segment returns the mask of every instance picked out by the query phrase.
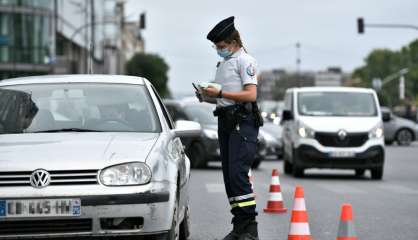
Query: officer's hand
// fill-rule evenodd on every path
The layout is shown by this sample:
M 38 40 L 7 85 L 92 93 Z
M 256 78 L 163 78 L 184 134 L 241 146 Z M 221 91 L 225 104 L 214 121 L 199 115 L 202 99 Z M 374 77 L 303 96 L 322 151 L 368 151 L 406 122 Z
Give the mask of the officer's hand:
M 204 94 L 210 97 L 217 97 L 219 94 L 219 90 L 216 89 L 216 88 L 209 86 L 208 87 L 203 89 Z

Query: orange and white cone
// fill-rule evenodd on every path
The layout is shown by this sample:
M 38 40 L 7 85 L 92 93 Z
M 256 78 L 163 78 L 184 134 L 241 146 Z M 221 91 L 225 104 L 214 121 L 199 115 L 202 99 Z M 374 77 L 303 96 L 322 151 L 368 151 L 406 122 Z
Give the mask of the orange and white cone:
M 295 192 L 293 208 L 291 218 L 290 228 L 288 236 L 288 240 L 312 240 L 309 227 L 308 218 L 304 197 L 304 191 L 301 186 L 297 186 Z
M 265 209 L 264 207 L 264 212 L 269 213 L 284 213 L 288 210 L 284 207 L 283 201 L 283 197 L 282 197 L 280 184 L 279 175 L 277 169 L 273 169 L 272 173 L 272 177 L 270 187 L 270 195 L 269 199 L 267 203 L 267 207 Z
M 337 240 L 357 240 L 355 229 L 353 222 L 353 218 L 352 207 L 350 204 L 343 204 L 341 210 L 341 214 L 339 226 L 338 231 L 338 235 L 336 239 Z

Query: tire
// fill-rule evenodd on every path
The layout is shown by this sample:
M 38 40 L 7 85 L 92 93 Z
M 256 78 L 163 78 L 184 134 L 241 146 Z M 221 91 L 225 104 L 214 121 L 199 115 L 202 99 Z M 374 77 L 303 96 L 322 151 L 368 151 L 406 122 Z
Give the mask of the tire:
M 383 166 L 379 167 L 371 169 L 371 178 L 375 180 L 381 180 L 383 176 Z
M 179 239 L 182 240 L 190 240 L 191 238 L 191 233 L 190 228 L 191 230 L 190 217 L 190 210 L 189 206 L 187 206 L 185 212 L 184 218 L 181 224 L 180 225 L 180 235 Z
M 179 192 L 180 190 L 178 188 L 176 195 L 174 211 L 173 215 L 172 224 L 170 229 L 167 235 L 167 240 L 180 240 L 180 232 L 179 213 L 179 200 L 178 202 L 179 196 Z
M 253 162 L 251 168 L 254 169 L 258 169 L 261 163 L 262 159 L 260 157 L 256 157 Z
M 360 177 L 364 176 L 365 172 L 365 169 L 355 169 L 355 176 Z
M 285 158 L 283 161 L 283 169 L 285 174 L 291 174 L 293 171 L 293 167 L 291 163 Z
M 292 164 L 292 173 L 294 177 L 299 178 L 304 176 L 304 168 L 298 166 L 298 155 L 296 151 L 294 150 L 293 149 Z
M 401 129 L 396 133 L 396 137 L 395 138 L 398 145 L 403 146 L 407 146 L 411 145 L 412 141 L 414 140 L 414 136 L 412 132 L 408 129 Z
M 190 160 L 192 169 L 193 168 L 205 168 L 207 167 L 206 154 L 204 146 L 199 142 L 195 142 L 190 145 L 189 154 L 188 153 Z

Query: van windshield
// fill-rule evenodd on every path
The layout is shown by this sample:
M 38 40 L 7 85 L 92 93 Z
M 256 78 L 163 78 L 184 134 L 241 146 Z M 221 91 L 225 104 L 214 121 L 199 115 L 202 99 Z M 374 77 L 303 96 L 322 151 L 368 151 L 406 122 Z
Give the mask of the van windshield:
M 345 116 L 362 117 L 377 116 L 378 113 L 374 96 L 372 93 L 354 92 L 304 92 L 298 93 L 298 111 L 300 115 L 309 116 Z

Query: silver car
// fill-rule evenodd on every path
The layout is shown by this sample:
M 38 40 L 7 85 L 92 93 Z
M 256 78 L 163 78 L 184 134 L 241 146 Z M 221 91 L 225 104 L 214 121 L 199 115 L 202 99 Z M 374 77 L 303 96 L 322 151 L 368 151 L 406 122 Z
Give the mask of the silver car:
M 389 108 L 385 107 L 381 107 L 383 121 L 384 123 L 384 128 L 385 144 L 391 144 L 396 141 L 397 144 L 403 146 L 409 146 L 413 141 L 417 140 L 418 134 L 418 128 L 416 123 L 410 120 L 403 118 L 397 116 L 393 114 Z
M 188 185 L 190 174 L 190 163 L 185 154 L 179 137 L 200 134 L 201 129 L 198 123 L 179 120 L 174 126 L 159 97 L 150 82 L 143 78 L 123 76 L 82 75 L 31 77 L 0 81 L 0 238 L 30 238 L 64 236 L 68 237 L 93 236 L 132 236 L 141 235 L 140 239 L 189 239 L 189 222 Z

